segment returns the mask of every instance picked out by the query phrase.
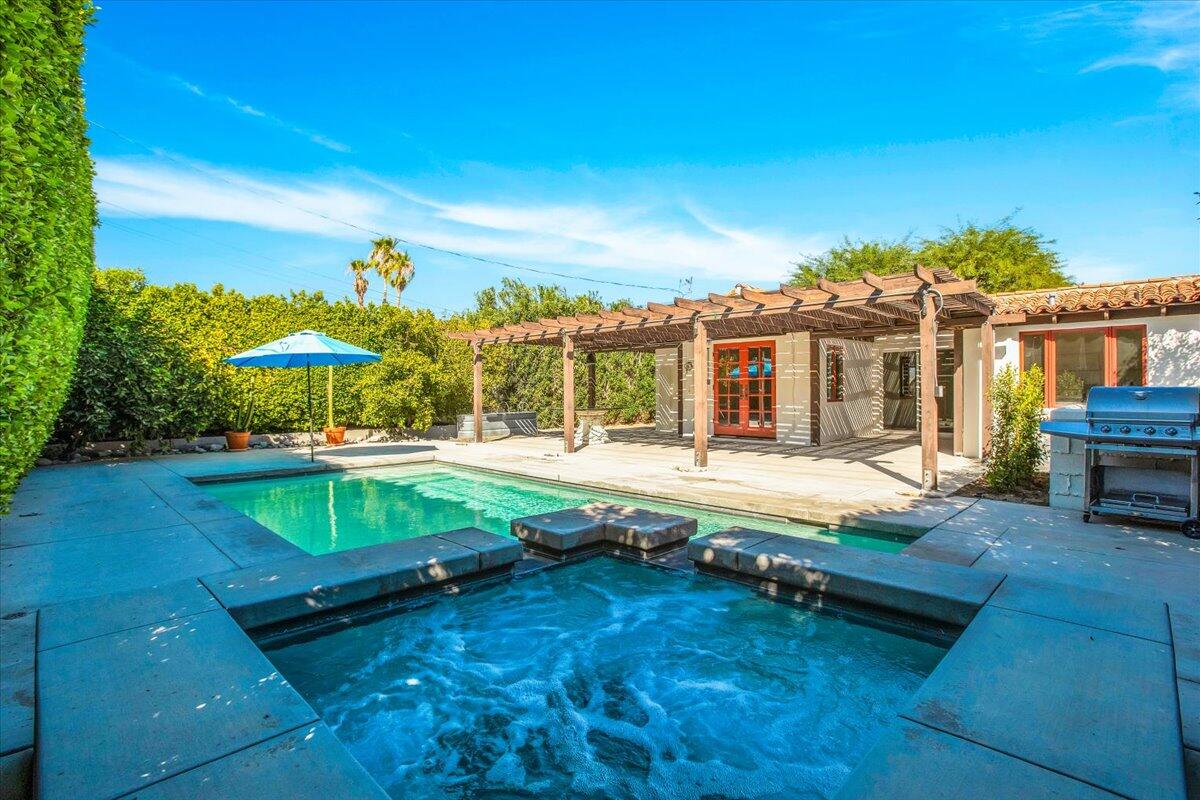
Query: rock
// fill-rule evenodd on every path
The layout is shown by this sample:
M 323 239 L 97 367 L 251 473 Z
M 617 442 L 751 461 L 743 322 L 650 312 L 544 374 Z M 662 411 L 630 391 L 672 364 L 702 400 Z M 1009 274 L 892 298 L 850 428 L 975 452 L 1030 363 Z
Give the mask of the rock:
M 224 449 L 224 445 L 217 443 L 219 444 L 213 444 L 208 446 L 208 450 L 211 452 L 219 452 Z
M 88 462 L 94 459 L 93 457 L 85 454 L 86 455 L 81 455 L 77 457 L 79 461 L 84 462 Z
M 48 458 L 43 457 L 37 459 L 36 464 L 38 466 L 47 466 L 51 465 L 55 463 L 54 461 Z

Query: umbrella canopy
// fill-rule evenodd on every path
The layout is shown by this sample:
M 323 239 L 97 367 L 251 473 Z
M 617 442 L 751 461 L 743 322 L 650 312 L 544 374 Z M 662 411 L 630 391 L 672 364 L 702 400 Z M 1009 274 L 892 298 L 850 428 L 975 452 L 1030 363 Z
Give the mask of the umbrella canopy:
M 307 368 L 308 409 L 310 442 L 310 460 L 314 459 L 314 438 L 312 420 L 311 366 L 334 366 L 381 361 L 381 355 L 349 344 L 312 330 L 303 330 L 225 359 L 226 362 L 238 367 L 292 368 Z
M 239 367 L 264 367 L 287 368 L 319 366 L 336 366 L 380 361 L 380 355 L 311 330 L 303 330 L 227 358 L 226 362 Z

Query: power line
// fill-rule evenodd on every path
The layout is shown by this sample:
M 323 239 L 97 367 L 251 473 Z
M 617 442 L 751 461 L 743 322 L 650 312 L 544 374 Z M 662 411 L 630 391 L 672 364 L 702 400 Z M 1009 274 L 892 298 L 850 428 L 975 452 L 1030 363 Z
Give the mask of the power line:
M 254 187 L 232 181 L 220 174 L 185 160 L 177 158 L 163 150 L 133 138 L 93 120 L 88 120 L 90 124 L 153 154 L 218 180 L 243 191 L 249 191 L 282 206 L 377 237 L 387 236 L 409 246 L 510 269 L 599 284 L 660 291 L 676 291 L 678 287 L 666 287 L 592 278 L 526 266 L 475 255 L 432 245 L 369 228 L 319 212 L 283 201 L 269 193 L 258 190 Z

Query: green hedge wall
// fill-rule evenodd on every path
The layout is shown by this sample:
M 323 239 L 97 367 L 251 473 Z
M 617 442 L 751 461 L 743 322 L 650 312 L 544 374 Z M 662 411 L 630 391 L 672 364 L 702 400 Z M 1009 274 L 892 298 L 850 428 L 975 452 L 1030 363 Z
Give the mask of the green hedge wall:
M 247 296 L 218 286 L 206 292 L 190 284 L 163 286 L 148 284 L 139 270 L 97 270 L 84 334 L 69 398 L 58 420 L 54 439 L 73 449 L 89 441 L 158 439 L 221 432 L 229 426 L 235 408 L 255 392 L 254 432 L 302 430 L 308 421 L 303 369 L 237 369 L 221 362 L 230 355 L 307 327 L 383 354 L 380 364 L 334 368 L 334 422 L 351 426 L 424 428 L 469 411 L 471 388 L 470 353 L 467 343 L 446 338 L 445 332 L 555 315 L 595 311 L 603 306 L 591 295 L 570 297 L 555 287 L 531 287 L 513 280 L 479 294 L 475 310 L 444 320 L 405 307 L 369 305 L 364 309 L 347 300 L 330 303 L 319 294 Z M 558 348 L 485 347 L 485 409 L 537 411 L 542 426 L 561 424 L 561 360 Z M 599 354 L 597 374 L 597 405 L 615 409 L 613 420 L 650 420 L 654 402 L 653 355 Z M 315 419 L 318 426 L 325 422 L 325 369 L 313 370 Z M 576 369 L 578 399 L 583 403 L 584 370 Z
M 84 31 L 93 11 L 87 0 L 22 0 L 0 4 L 0 258 L 0 509 L 7 510 L 15 487 L 44 445 L 66 394 L 82 329 L 94 265 L 93 230 L 96 218 L 80 71 Z

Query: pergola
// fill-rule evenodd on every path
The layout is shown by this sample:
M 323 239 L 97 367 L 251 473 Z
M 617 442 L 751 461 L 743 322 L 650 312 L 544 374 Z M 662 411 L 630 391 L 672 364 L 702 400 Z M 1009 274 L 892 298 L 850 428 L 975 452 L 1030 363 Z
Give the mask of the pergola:
M 951 271 L 916 267 L 911 274 L 880 276 L 866 273 L 857 281 L 833 282 L 822 279 L 814 287 L 782 286 L 772 292 L 741 286 L 729 295 L 709 294 L 705 300 L 677 298 L 670 304 L 656 303 L 587 315 L 564 316 L 454 334 L 450 337 L 470 341 L 474 355 L 474 441 L 482 443 L 482 349 L 484 345 L 543 345 L 563 348 L 564 451 L 573 453 L 575 418 L 574 366 L 576 352 L 588 354 L 589 388 L 594 385 L 594 353 L 610 351 L 646 351 L 693 342 L 694 462 L 698 468 L 708 465 L 708 358 L 711 341 L 804 332 L 811 336 L 810 401 L 816 406 L 820 391 L 818 352 L 821 338 L 863 338 L 917 332 L 919 336 L 919 394 L 923 489 L 937 489 L 938 418 L 937 414 L 936 337 L 939 329 L 954 331 L 955 452 L 962 452 L 963 329 L 974 327 L 982 329 L 984 419 L 990 419 L 989 391 L 994 359 L 993 300 L 979 291 L 974 280 L 961 280 Z M 812 442 L 820 440 L 814 413 Z M 589 390 L 589 407 L 595 403 Z

